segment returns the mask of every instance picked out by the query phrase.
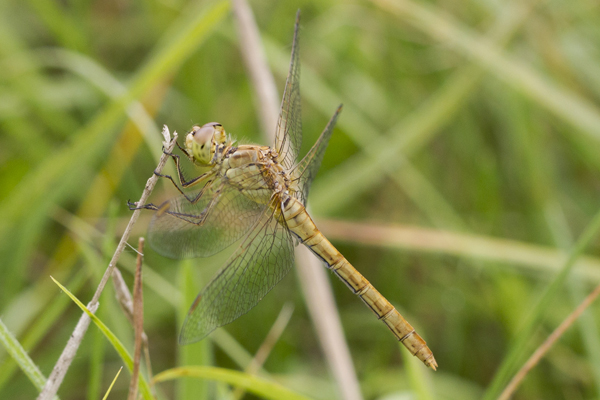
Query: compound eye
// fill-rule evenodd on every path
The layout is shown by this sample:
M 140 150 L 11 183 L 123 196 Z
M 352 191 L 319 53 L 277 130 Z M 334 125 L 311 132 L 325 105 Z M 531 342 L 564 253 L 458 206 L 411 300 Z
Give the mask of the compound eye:
M 209 143 L 211 141 L 214 131 L 214 127 L 205 125 L 201 127 L 194 127 L 193 133 L 192 134 L 194 137 L 194 141 L 199 144 L 202 145 Z
M 216 122 L 209 122 L 211 123 L 204 124 L 203 127 L 208 127 L 206 126 L 215 127 L 222 127 L 222 125 L 220 123 Z

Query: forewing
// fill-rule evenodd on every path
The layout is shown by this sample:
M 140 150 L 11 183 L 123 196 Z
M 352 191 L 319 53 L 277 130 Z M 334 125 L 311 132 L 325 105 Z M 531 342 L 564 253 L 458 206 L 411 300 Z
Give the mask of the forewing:
M 310 150 L 300 162 L 292 173 L 292 178 L 297 184 L 300 189 L 298 192 L 294 193 L 294 196 L 300 200 L 305 206 L 308 195 L 310 186 L 319 169 L 336 122 L 339 114 L 342 109 L 342 105 L 340 105 L 332 117 L 316 142 Z
M 290 169 L 295 165 L 302 141 L 301 105 L 299 84 L 300 74 L 299 52 L 298 45 L 298 36 L 300 15 L 300 11 L 297 12 L 289 71 L 287 77 L 278 121 L 276 131 L 275 148 L 279 154 L 279 160 L 286 169 Z
M 293 243 L 291 234 L 287 228 L 279 224 L 271 211 L 267 211 L 250 232 L 234 254 L 203 291 L 199 294 L 191 308 L 185 321 L 180 336 L 180 344 L 186 344 L 199 341 L 215 329 L 233 321 L 253 308 L 289 271 L 293 264 Z
M 192 203 L 184 196 L 177 197 L 161 205 L 150 223 L 148 237 L 151 247 L 163 256 L 177 259 L 195 257 L 207 257 L 217 253 L 243 236 L 252 227 L 266 207 L 253 201 L 242 194 L 238 189 L 225 183 L 220 180 L 209 183 L 204 189 L 202 195 L 196 203 Z

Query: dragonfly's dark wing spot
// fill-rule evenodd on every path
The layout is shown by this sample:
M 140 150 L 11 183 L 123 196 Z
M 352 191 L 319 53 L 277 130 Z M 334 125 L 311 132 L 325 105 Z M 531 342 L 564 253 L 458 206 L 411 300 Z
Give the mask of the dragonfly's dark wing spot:
M 202 294 L 199 294 L 194 301 L 191 307 L 190 308 L 189 313 L 193 313 L 195 309 L 196 309 L 202 298 Z

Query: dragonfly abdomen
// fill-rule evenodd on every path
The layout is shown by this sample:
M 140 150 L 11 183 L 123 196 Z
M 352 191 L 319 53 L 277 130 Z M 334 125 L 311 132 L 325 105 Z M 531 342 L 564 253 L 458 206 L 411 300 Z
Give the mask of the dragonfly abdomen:
M 283 215 L 288 228 L 301 239 L 304 244 L 318 257 L 326 263 L 329 269 L 333 271 L 388 327 L 397 338 L 413 355 L 417 357 L 426 365 L 435 370 L 437 365 L 433 354 L 419 334 L 415 330 L 402 316 L 388 300 L 376 290 L 372 284 L 349 263 L 345 258 L 327 239 L 318 229 L 302 204 L 296 198 L 291 198 L 284 203 Z

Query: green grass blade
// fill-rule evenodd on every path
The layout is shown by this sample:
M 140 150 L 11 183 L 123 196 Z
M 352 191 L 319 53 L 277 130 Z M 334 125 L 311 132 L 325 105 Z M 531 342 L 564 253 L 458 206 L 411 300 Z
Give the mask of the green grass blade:
M 18 341 L 12 334 L 0 318 L 0 341 L 11 356 L 17 363 L 21 369 L 39 391 L 41 391 L 46 381 L 46 379 L 37 366 L 31 359 L 27 353 Z
M 127 87 L 102 66 L 93 59 L 75 52 L 59 48 L 43 48 L 30 53 L 36 56 L 40 65 L 49 68 L 59 68 L 70 72 L 83 78 L 111 99 L 119 99 L 119 97 L 127 93 Z M 149 148 L 157 162 L 162 154 L 160 147 L 156 146 L 156 139 L 161 132 L 146 108 L 139 101 L 132 101 L 126 112 L 130 120 L 137 128 L 149 144 Z
M 41 0 L 29 0 L 28 3 L 36 10 L 38 15 L 57 39 L 66 47 L 79 51 L 91 48 L 81 26 L 79 21 L 71 15 L 73 10 L 69 7 L 65 7 L 60 3 Z
M 36 71 L 39 67 L 34 57 L 29 57 L 27 41 L 22 39 L 18 29 L 12 29 L 10 24 L 3 20 L 0 23 L 0 57 L 11 61 L 16 54 L 23 55 L 17 63 L 7 62 L 3 64 L 0 75 L 0 80 L 5 81 L 8 87 L 13 89 L 27 106 L 31 108 L 32 116 L 36 118 L 38 123 L 42 123 L 52 131 L 64 137 L 75 130 L 78 125 L 72 115 L 64 110 L 55 108 L 48 104 L 40 95 L 40 88 L 47 87 L 51 80 L 48 76 Z M 39 140 L 42 148 L 47 147 L 48 140 L 33 129 L 31 140 Z M 7 15 L 7 13 L 0 10 L 0 14 Z M 31 126 L 29 122 L 25 122 L 26 126 Z M 26 74 L 21 73 L 28 70 Z
M 108 340 L 124 362 L 131 373 L 133 367 L 133 361 L 131 356 L 121 342 L 99 318 L 94 314 L 69 291 L 57 281 L 51 277 L 54 282 L 73 300 L 78 307 L 88 315 Z M 140 374 L 139 381 L 139 390 L 145 400 L 153 400 L 153 397 L 150 391 L 148 384 L 142 374 Z
M 183 299 L 179 307 L 177 329 L 181 328 L 186 317 L 190 306 L 194 301 L 199 292 L 199 281 L 196 271 L 191 260 L 185 260 L 180 263 L 179 283 L 180 281 L 180 290 L 183 294 Z M 207 340 L 203 340 L 199 343 L 185 346 L 178 346 L 179 360 L 178 364 L 184 366 L 193 365 L 200 365 L 204 366 L 211 365 L 212 355 L 211 341 Z M 177 398 L 181 400 L 201 400 L 210 398 L 209 393 L 209 382 L 197 380 L 182 380 L 177 382 Z
M 515 339 L 486 392 L 483 399 L 495 399 L 499 394 L 504 386 L 515 372 L 519 362 L 524 359 L 526 349 L 533 332 L 553 301 L 555 296 L 560 288 L 567 282 L 570 272 L 577 259 L 596 235 L 600 229 L 600 210 L 594 217 L 588 225 L 577 241 L 564 266 L 548 286 L 530 314 L 521 330 Z
M 206 379 L 224 382 L 243 389 L 256 395 L 268 399 L 307 400 L 308 398 L 290 390 L 276 383 L 238 371 L 231 370 L 213 367 L 182 367 L 164 371 L 158 374 L 154 378 L 154 382 L 161 382 L 175 379 L 193 377 L 193 378 Z
M 110 392 L 121 372 L 123 367 L 121 367 L 115 376 L 115 377 L 111 383 L 111 384 L 107 390 L 107 391 L 104 397 L 103 396 L 103 400 L 105 400 L 107 399 Z
M 101 330 L 94 330 L 90 333 L 91 337 L 90 352 L 91 354 L 89 358 L 89 379 L 87 383 L 87 400 L 93 400 L 98 399 L 102 389 L 103 368 L 105 357 L 105 342 Z M 101 318 L 102 317 L 101 308 L 97 312 Z
M 27 325 L 32 321 L 32 324 L 22 337 L 20 342 L 25 349 L 33 349 L 48 332 L 51 328 L 62 315 L 69 304 L 68 299 L 63 296 L 59 295 L 54 298 L 44 299 L 38 298 L 34 300 L 42 302 L 49 306 L 35 315 L 30 315 L 29 318 L 25 317 Z M 12 358 L 8 358 L 0 364 L 0 391 L 10 380 L 17 367 Z M 89 275 L 88 271 L 82 269 L 69 281 L 69 285 L 76 291 L 80 289 L 86 281 Z
M 399 344 L 401 354 L 404 361 L 408 377 L 408 381 L 418 400 L 433 400 L 434 398 L 433 392 L 431 388 L 431 383 L 429 377 L 433 372 L 423 365 L 421 361 L 408 352 L 406 350 L 402 344 Z

